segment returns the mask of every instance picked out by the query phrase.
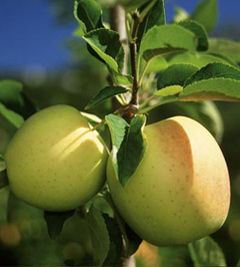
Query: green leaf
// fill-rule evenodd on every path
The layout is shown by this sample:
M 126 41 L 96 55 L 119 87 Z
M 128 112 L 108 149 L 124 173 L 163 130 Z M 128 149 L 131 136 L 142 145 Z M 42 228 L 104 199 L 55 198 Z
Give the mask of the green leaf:
M 104 194 L 105 199 L 107 200 L 114 212 L 114 215 L 117 222 L 121 231 L 121 233 L 125 242 L 125 256 L 128 258 L 134 254 L 137 250 L 142 241 L 142 238 L 140 237 L 128 226 L 119 213 L 115 205 L 109 192 L 108 192 Z
M 208 236 L 193 243 L 189 243 L 189 249 L 191 257 L 194 263 L 194 266 L 227 266 L 226 263 L 224 255 L 221 248 L 219 246 L 213 239 L 209 237 Z
M 0 83 L 0 101 L 3 105 L 9 109 L 10 109 L 21 115 L 25 118 L 29 117 L 31 115 L 36 112 L 36 108 L 35 107 L 28 98 L 24 95 L 23 90 L 23 85 L 19 82 L 12 80 L 1 80 Z
M 168 66 L 168 64 L 166 60 L 163 56 L 156 56 L 158 57 L 154 57 L 149 63 L 148 67 L 146 71 L 146 74 L 152 73 L 156 73 L 161 71 L 167 68 Z
M 114 164 L 117 164 L 116 160 L 117 162 L 116 156 L 119 149 L 124 138 L 126 129 L 130 126 L 128 124 L 125 120 L 118 116 L 111 114 L 105 117 L 107 123 L 111 134 L 112 144 L 113 148 L 112 149 L 114 158 L 113 159 Z M 118 173 L 116 169 L 115 168 L 116 174 Z
M 171 24 L 173 25 L 169 25 L 155 26 L 148 31 L 143 38 L 142 41 L 140 48 L 140 55 L 141 55 L 147 50 L 152 50 L 158 48 L 177 48 L 186 49 L 191 51 L 195 51 L 197 43 L 195 38 L 195 34 L 181 26 L 176 24 Z
M 198 22 L 204 26 L 209 33 L 215 26 L 217 22 L 218 14 L 218 5 L 217 0 L 202 0 L 198 5 L 194 12 L 191 14 L 190 19 Z
M 148 30 L 157 25 L 162 25 L 166 24 L 165 11 L 164 4 L 163 0 L 157 0 L 147 15 L 141 23 L 138 30 L 137 39 L 137 44 L 139 45 L 143 37 L 147 32 Z M 144 9 L 144 7 L 143 10 L 140 10 L 141 13 Z
M 88 104 L 85 109 L 90 109 L 98 105 L 104 101 L 109 98 L 117 95 L 120 94 L 126 93 L 128 90 L 125 88 L 118 86 L 107 86 L 98 93 Z
M 183 86 L 186 80 L 187 79 L 196 72 L 198 71 L 198 67 L 194 65 L 190 64 L 174 64 L 170 66 L 161 73 L 157 83 L 157 88 L 160 89 L 168 86 L 175 85 L 179 85 Z
M 218 53 L 223 55 L 229 58 L 235 62 L 239 63 L 240 61 L 240 42 L 236 42 L 229 40 L 225 39 L 211 38 L 209 40 L 209 51 L 214 53 Z
M 128 74 L 124 74 L 113 72 L 113 74 L 117 84 L 119 84 L 127 86 L 131 86 L 133 83 L 133 76 L 132 76 Z
M 238 67 L 238 64 L 234 61 L 226 56 L 224 56 L 224 55 L 212 52 L 209 52 L 208 55 L 216 57 L 223 60 L 222 62 L 226 64 L 227 63 L 235 67 Z
M 2 155 L 0 155 L 0 191 L 3 188 L 8 185 L 8 180 L 6 172 L 6 165 L 4 159 Z
M 142 238 L 135 233 L 126 223 L 125 225 L 125 229 L 127 238 L 126 249 L 126 257 L 129 257 L 133 255 L 138 249 L 142 241 Z
M 178 53 L 167 55 L 165 57 L 169 64 L 189 63 L 190 64 L 196 65 L 197 67 L 201 68 L 205 66 L 210 63 L 216 62 L 220 62 L 233 65 L 233 64 L 228 61 L 230 60 L 227 60 L 222 57 L 216 56 L 218 55 L 213 55 L 210 53 L 194 53 L 184 52 L 182 53 Z
M 143 129 L 145 125 L 146 121 L 146 117 L 143 115 L 138 115 L 131 120 L 130 127 L 127 128 L 125 135 L 117 154 L 118 173 L 118 177 L 120 182 L 125 187 L 127 183 L 136 170 L 143 157 L 146 147 L 146 139 L 143 133 Z
M 179 98 L 180 101 L 199 101 L 203 100 L 228 101 L 240 101 L 240 81 L 232 80 L 233 79 L 219 78 L 213 78 L 211 79 L 203 80 L 190 84 L 183 89 L 182 93 L 180 93 Z
M 158 250 L 158 254 L 160 258 L 161 266 L 183 266 L 181 267 L 188 266 L 189 264 L 189 254 L 187 246 L 183 245 L 179 245 L 181 246 L 163 247 L 159 247 Z
M 6 165 L 4 159 L 4 158 L 1 154 L 0 156 L 0 172 L 4 171 L 6 169 Z
M 197 50 L 200 51 L 204 51 L 208 50 L 208 38 L 207 33 L 205 29 L 202 25 L 195 21 L 189 20 L 184 20 L 186 21 L 179 22 L 179 26 L 180 25 L 194 33 L 195 35 L 198 40 Z
M 23 85 L 19 82 L 12 80 L 1 80 L 0 83 L 0 102 L 4 103 L 2 104 L 10 103 L 14 103 L 23 102 L 22 98 L 21 97 L 21 93 L 23 89 Z
M 110 245 L 107 257 L 106 258 L 104 261 L 103 266 L 119 266 L 119 261 L 122 256 L 123 246 L 123 242 L 121 232 L 118 225 L 113 218 L 112 218 L 105 214 L 103 214 L 103 217 L 105 221 L 109 235 L 110 239 Z
M 7 178 L 6 170 L 1 172 L 0 173 L 0 190 L 5 187 L 9 185 L 8 176 Z
M 163 97 L 172 96 L 178 94 L 183 91 L 183 87 L 179 85 L 172 85 L 168 86 L 154 93 L 154 95 Z
M 1 210 L 0 215 L 0 226 L 2 223 L 6 223 L 8 219 L 8 208 L 9 196 L 10 192 L 9 187 L 5 187 L 0 190 L 0 212 Z
M 103 264 L 107 257 L 109 252 L 110 244 L 110 239 L 108 231 L 107 226 L 103 217 L 102 213 L 92 206 L 87 214 L 86 218 L 87 220 L 92 242 L 93 249 L 93 253 L 94 261 L 95 265 L 100 266 Z
M 78 0 L 80 1 L 75 1 L 74 10 L 74 15 L 77 21 L 79 22 L 79 26 L 75 33 L 81 36 L 90 31 L 100 28 L 104 28 L 103 24 L 102 23 L 102 12 L 101 8 L 97 3 L 96 1 L 92 0 Z
M 219 63 L 211 63 L 204 67 L 198 71 L 185 81 L 184 86 L 185 87 L 188 85 L 198 81 L 210 79 L 215 78 L 227 78 L 236 80 L 240 80 L 240 69 L 229 65 L 218 62 Z
M 107 29 L 97 29 L 99 30 L 94 30 L 88 33 L 81 37 L 90 45 L 90 46 L 105 63 L 112 69 L 117 73 L 122 71 L 124 59 L 124 51 L 121 43 L 119 39 L 119 35 L 117 32 Z
M 100 134 L 105 131 L 105 126 L 103 123 L 100 127 L 99 125 L 102 121 L 103 120 L 96 116 L 96 115 L 84 112 L 80 112 L 83 117 L 87 120 L 90 125 L 90 126 L 94 127 L 98 125 L 97 129 L 96 129 Z
M 60 234 L 63 228 L 65 221 L 71 217 L 74 213 L 74 211 L 58 212 L 54 212 L 44 211 L 44 218 L 47 224 L 48 232 L 51 239 L 56 239 Z
M 21 126 L 24 122 L 24 121 L 23 117 L 11 110 L 6 108 L 3 104 L 0 103 L 0 114 L 6 119 L 14 126 L 17 128 L 20 128 Z
M 185 51 L 185 49 L 179 48 L 170 47 L 166 47 L 164 48 L 160 48 L 145 50 L 143 54 L 143 58 L 147 61 L 149 61 L 158 56 L 170 53 L 182 51 Z
M 129 126 L 126 121 L 119 117 L 111 114 L 105 117 L 110 130 L 113 146 L 112 152 L 112 156 L 113 166 L 117 177 L 121 184 L 125 186 L 130 178 L 137 168 L 139 164 L 142 159 L 144 152 L 146 148 L 146 139 L 143 133 L 143 129 L 147 118 L 143 115 L 139 115 L 132 119 Z

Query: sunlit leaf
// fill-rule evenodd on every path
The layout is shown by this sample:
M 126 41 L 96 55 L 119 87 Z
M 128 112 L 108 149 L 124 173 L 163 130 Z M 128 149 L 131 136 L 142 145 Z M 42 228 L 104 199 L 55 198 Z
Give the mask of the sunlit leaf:
M 171 24 L 173 25 L 169 25 L 155 26 L 149 30 L 143 38 L 142 41 L 140 48 L 140 55 L 141 55 L 147 50 L 151 50 L 159 48 L 179 48 L 188 50 L 193 51 L 197 50 L 196 49 L 197 42 L 195 38 L 195 34 L 181 26 L 176 24 Z
M 18 114 L 11 110 L 6 108 L 3 104 L 0 103 L 0 114 L 6 119 L 13 125 L 17 128 L 20 128 L 23 123 L 24 123 L 24 119 Z
M 158 91 L 154 93 L 154 95 L 163 97 L 172 96 L 180 93 L 181 91 L 182 93 L 183 87 L 179 85 L 171 85 L 169 86 L 162 88 L 164 89 L 158 90 Z

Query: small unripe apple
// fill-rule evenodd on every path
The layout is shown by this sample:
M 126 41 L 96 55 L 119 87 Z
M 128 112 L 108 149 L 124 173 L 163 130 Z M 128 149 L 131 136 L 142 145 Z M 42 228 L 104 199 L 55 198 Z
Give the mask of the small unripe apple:
M 110 156 L 107 169 L 107 175 L 108 183 L 114 203 L 122 216 L 132 229 L 141 237 L 150 243 L 159 246 L 185 244 L 201 238 L 214 232 L 220 228 L 224 222 L 228 213 L 230 201 L 230 187 L 228 171 L 223 155 L 217 143 L 210 133 L 201 125 L 197 122 L 191 119 L 179 116 L 168 119 L 145 127 L 145 132 L 147 140 L 147 148 L 143 158 L 135 173 L 134 173 L 125 187 L 122 186 L 117 179 L 112 164 L 112 160 Z
M 108 154 L 103 142 L 97 132 L 92 130 L 86 120 L 77 109 L 66 105 L 57 105 L 45 109 L 35 114 L 26 121 L 16 134 L 10 143 L 6 153 L 6 160 L 7 172 L 11 191 L 20 199 L 36 207 L 50 211 L 63 211 L 77 208 L 93 197 L 101 188 L 105 179 L 105 175 L 106 163 Z

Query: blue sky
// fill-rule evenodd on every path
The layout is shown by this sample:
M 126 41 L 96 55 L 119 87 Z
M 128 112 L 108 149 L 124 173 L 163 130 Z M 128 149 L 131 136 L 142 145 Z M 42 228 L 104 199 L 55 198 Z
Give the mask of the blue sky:
M 71 32 L 74 30 L 75 26 L 58 27 L 51 11 L 51 8 L 47 0 L 0 0 L 0 70 L 18 69 L 29 68 L 36 66 L 41 66 L 48 69 L 53 69 L 65 65 L 69 60 L 70 55 L 68 50 L 64 47 L 63 43 L 65 39 L 71 36 Z M 220 19 L 219 24 L 227 18 L 235 19 L 240 21 L 240 17 L 239 13 L 240 7 L 240 0 L 219 0 Z M 166 5 L 167 13 L 171 17 L 173 5 L 178 5 L 191 12 L 199 1 L 195 0 L 170 0 Z

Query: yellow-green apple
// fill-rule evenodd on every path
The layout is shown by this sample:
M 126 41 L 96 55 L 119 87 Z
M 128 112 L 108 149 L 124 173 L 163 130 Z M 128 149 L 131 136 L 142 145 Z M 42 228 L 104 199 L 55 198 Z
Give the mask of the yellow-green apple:
M 77 109 L 66 105 L 57 105 L 42 110 L 28 119 L 18 131 L 10 143 L 5 156 L 8 176 L 11 190 L 18 198 L 36 207 L 50 211 L 63 211 L 73 209 L 80 206 L 93 197 L 101 188 L 104 182 L 106 165 L 108 154 L 105 146 L 98 133 L 92 129 L 86 120 Z
M 107 175 L 108 183 L 114 203 L 122 216 L 129 225 L 137 234 L 150 243 L 159 246 L 185 244 L 201 238 L 214 232 L 220 228 L 224 222 L 228 213 L 230 201 L 230 187 L 228 171 L 224 157 L 217 143 L 210 133 L 201 125 L 197 122 L 186 117 L 177 116 L 151 125 L 146 126 L 144 131 L 147 139 L 147 148 L 143 158 L 135 173 L 134 173 L 125 187 L 122 187 L 117 179 L 113 168 L 111 156 L 109 158 L 107 170 Z

